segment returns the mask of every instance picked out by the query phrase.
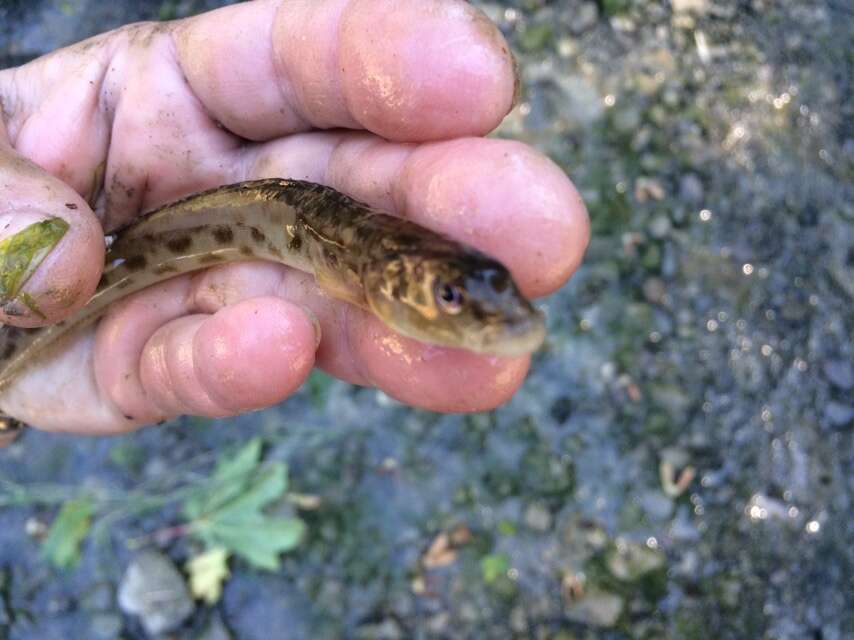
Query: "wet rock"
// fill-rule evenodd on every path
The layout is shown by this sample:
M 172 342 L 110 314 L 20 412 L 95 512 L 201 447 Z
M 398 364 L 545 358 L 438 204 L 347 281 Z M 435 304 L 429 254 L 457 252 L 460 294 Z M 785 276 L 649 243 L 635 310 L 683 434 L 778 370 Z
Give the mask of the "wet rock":
M 358 628 L 355 635 L 356 640 L 399 640 L 404 637 L 399 624 L 394 619 L 388 619 L 376 624 L 364 625 Z
M 515 606 L 510 613 L 510 626 L 513 631 L 518 634 L 522 634 L 528 630 L 528 619 L 526 611 L 522 606 Z
M 552 516 L 548 509 L 543 505 L 539 503 L 532 503 L 527 508 L 524 515 L 524 522 L 529 528 L 540 532 L 544 532 L 550 530 L 552 525 Z
M 148 633 L 154 635 L 173 630 L 182 624 L 193 612 L 194 606 L 183 577 L 168 557 L 158 552 L 147 551 L 138 555 L 128 567 L 119 586 L 118 599 L 121 610 L 128 614 L 139 616 L 141 622 Z
M 666 293 L 666 284 L 659 278 L 652 277 L 646 280 L 642 287 L 645 299 L 649 302 L 657 304 L 662 302 Z
M 854 388 L 854 363 L 842 360 L 830 360 L 825 363 L 823 368 L 825 375 L 832 384 L 840 389 L 847 390 Z
M 114 640 L 120 637 L 123 626 L 122 618 L 116 613 L 96 613 L 92 618 L 91 623 L 91 636 L 92 640 Z
M 830 401 L 825 405 L 824 416 L 824 420 L 827 426 L 833 428 L 837 428 L 849 426 L 854 420 L 854 406 L 847 405 L 836 401 Z
M 666 237 L 670 233 L 672 226 L 671 222 L 667 216 L 661 215 L 655 217 L 650 224 L 649 230 L 652 237 L 659 239 Z
M 619 542 L 613 550 L 607 555 L 606 560 L 609 571 L 620 580 L 633 581 L 648 573 L 664 566 L 665 560 L 661 552 L 641 544 L 630 542 Z
M 680 179 L 679 190 L 680 199 L 690 204 L 697 205 L 702 202 L 705 194 L 703 184 L 697 174 L 691 173 L 685 175 Z
M 662 492 L 657 490 L 653 490 L 642 493 L 638 499 L 639 504 L 644 511 L 651 519 L 659 521 L 665 520 L 671 516 L 673 512 L 673 501 Z
M 114 600 L 114 590 L 112 585 L 108 583 L 100 583 L 93 588 L 82 598 L 81 603 L 82 608 L 92 611 L 104 611 L 112 608 Z
M 601 116 L 603 109 L 601 97 L 597 89 L 585 78 L 579 75 L 571 75 L 557 81 L 566 99 L 571 105 L 568 112 L 580 127 L 589 127 Z
M 204 630 L 197 638 L 196 640 L 231 640 L 232 636 L 221 617 L 218 613 L 214 613 Z
M 700 15 L 704 14 L 707 10 L 707 0 L 671 0 L 671 2 L 674 13 L 694 13 Z
M 571 32 L 578 34 L 582 33 L 594 27 L 599 19 L 598 10 L 595 4 L 590 2 L 585 2 L 576 9 L 570 20 L 570 28 Z
M 565 610 L 565 614 L 569 619 L 581 623 L 605 628 L 614 626 L 623 610 L 624 603 L 620 596 L 603 590 L 590 589 L 579 599 L 569 603 Z

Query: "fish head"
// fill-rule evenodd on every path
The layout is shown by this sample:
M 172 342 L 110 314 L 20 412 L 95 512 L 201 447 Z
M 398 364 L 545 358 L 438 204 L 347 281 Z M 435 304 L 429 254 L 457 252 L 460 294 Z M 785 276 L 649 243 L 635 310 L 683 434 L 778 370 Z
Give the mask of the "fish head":
M 369 264 L 362 275 L 368 306 L 381 320 L 401 334 L 425 342 L 487 354 L 510 357 L 531 353 L 540 347 L 545 337 L 545 318 L 520 291 L 507 269 L 500 263 L 478 252 L 468 250 L 393 254 Z

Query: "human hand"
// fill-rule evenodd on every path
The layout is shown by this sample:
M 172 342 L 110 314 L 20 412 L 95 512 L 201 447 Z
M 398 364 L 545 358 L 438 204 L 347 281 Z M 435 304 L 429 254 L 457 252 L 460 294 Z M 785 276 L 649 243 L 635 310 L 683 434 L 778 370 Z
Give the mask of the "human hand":
M 84 305 L 99 280 L 104 254 L 103 234 L 130 222 L 142 212 L 192 192 L 247 179 L 282 176 L 324 183 L 372 205 L 412 219 L 491 254 L 508 266 L 525 294 L 540 297 L 560 287 L 578 266 L 589 238 L 587 215 L 576 191 L 556 165 L 519 142 L 482 139 L 511 108 L 517 81 L 507 43 L 483 14 L 458 0 L 269 0 L 236 5 L 178 22 L 128 25 L 0 74 L 0 240 L 45 217 L 58 216 L 70 223 L 67 232 L 22 288 L 44 317 L 13 301 L 0 311 L 0 322 L 29 327 L 59 321 Z M 370 314 L 324 295 L 306 274 L 270 262 L 233 263 L 164 282 L 118 303 L 98 326 L 79 334 L 62 352 L 24 374 L 0 398 L 2 409 L 41 429 L 112 434 L 182 414 L 227 416 L 277 403 L 298 388 L 315 364 L 345 381 L 377 387 L 405 403 L 438 411 L 480 411 L 502 404 L 517 390 L 527 372 L 530 357 L 501 359 L 427 345 L 398 336 Z

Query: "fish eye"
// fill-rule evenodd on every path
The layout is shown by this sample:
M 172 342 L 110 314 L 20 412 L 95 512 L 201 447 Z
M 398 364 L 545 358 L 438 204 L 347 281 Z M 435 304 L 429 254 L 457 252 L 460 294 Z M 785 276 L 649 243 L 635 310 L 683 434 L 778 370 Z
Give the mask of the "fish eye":
M 434 295 L 437 304 L 442 311 L 451 315 L 455 315 L 461 312 L 463 307 L 463 293 L 460 287 L 452 284 L 445 283 L 438 281 L 435 286 Z

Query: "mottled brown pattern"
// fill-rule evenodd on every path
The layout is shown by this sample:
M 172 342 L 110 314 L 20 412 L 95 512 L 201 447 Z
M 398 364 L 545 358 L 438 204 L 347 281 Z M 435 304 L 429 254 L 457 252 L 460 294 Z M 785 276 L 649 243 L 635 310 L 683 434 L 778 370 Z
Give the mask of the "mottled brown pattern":
M 125 261 L 125 267 L 130 271 L 137 271 L 141 270 L 145 268 L 147 264 L 147 258 L 141 254 L 129 256 Z
M 250 230 L 251 236 L 253 240 L 257 243 L 263 243 L 266 239 L 266 235 L 261 230 L 254 226 Z
M 376 211 L 328 187 L 296 180 L 268 179 L 225 186 L 190 196 L 155 210 L 114 235 L 103 277 L 90 303 L 65 323 L 27 332 L 6 326 L 0 329 L 0 391 L 64 335 L 98 320 L 114 301 L 174 275 L 191 272 L 213 264 L 250 258 L 272 259 L 314 273 L 330 295 L 369 308 L 398 332 L 430 342 L 510 355 L 532 350 L 542 338 L 542 320 L 514 286 L 505 268 L 481 254 L 411 222 Z M 465 290 L 466 311 L 443 315 L 437 308 L 436 283 Z M 520 343 L 513 324 L 534 329 Z M 501 340 L 509 335 L 515 351 L 505 349 Z
M 233 241 L 234 236 L 234 231 L 228 226 L 224 225 L 220 225 L 213 228 L 212 234 L 216 242 L 222 245 L 225 245 Z
M 190 236 L 184 236 L 172 239 L 166 242 L 166 246 L 173 254 L 181 254 L 187 251 L 192 245 L 193 241 Z

